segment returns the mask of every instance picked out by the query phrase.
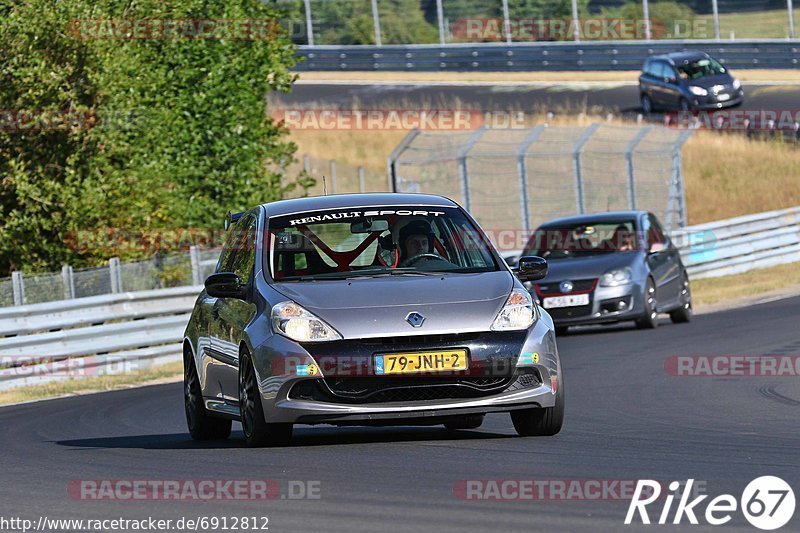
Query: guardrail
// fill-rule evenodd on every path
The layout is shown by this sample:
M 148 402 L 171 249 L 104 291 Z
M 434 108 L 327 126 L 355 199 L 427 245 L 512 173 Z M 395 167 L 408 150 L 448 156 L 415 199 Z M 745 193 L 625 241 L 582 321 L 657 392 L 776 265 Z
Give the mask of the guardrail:
M 297 71 L 489 71 L 564 70 L 569 71 L 592 70 L 639 70 L 645 58 L 651 55 L 686 50 L 699 50 L 707 52 L 725 65 L 734 69 L 761 68 L 794 69 L 799 67 L 800 40 L 772 40 L 757 40 L 722 42 L 717 40 L 663 40 L 647 42 L 609 41 L 600 43 L 550 42 L 517 43 L 513 44 L 497 43 L 437 45 L 333 46 L 299 46 L 297 52 L 304 60 L 294 67 Z
M 768 212 L 688 227 L 672 233 L 674 240 L 681 243 L 679 247 L 682 257 L 691 277 L 695 279 L 724 276 L 777 265 L 800 261 L 800 207 Z
M 201 285 L 98 296 L 0 309 L 0 343 L 0 391 L 21 386 L 93 376 L 140 370 L 167 362 L 180 360 L 182 336 Z

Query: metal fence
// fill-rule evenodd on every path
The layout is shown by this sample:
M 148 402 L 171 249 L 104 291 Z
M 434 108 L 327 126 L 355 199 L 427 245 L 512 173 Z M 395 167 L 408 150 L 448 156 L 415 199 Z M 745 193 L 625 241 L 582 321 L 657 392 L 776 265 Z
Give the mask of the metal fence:
M 296 187 L 284 194 L 285 199 L 302 196 L 315 196 L 325 194 L 371 192 L 385 192 L 389 188 L 385 172 L 378 172 L 359 166 L 354 166 L 338 161 L 311 157 L 304 154 L 298 161 L 287 167 L 282 175 L 286 180 L 290 176 L 297 176 L 303 171 L 309 177 L 314 179 L 314 184 L 306 190 L 301 187 Z
M 494 42 L 566 41 L 579 42 L 618 40 L 656 41 L 662 39 L 701 39 L 726 40 L 767 38 L 778 39 L 796 39 L 796 17 L 791 0 L 681 0 L 670 2 L 603 0 L 543 3 L 520 0 L 437 0 L 413 5 L 393 0 L 279 0 L 278 5 L 288 10 L 288 17 L 284 22 L 294 42 L 311 48 L 322 45 L 348 45 L 439 44 Z
M 157 255 L 152 259 L 140 261 L 122 262 L 112 257 L 104 267 L 74 269 L 66 264 L 59 273 L 25 274 L 21 272 L 13 272 L 11 277 L 0 279 L 0 307 L 28 305 L 62 300 L 157 289 L 201 285 L 207 276 L 213 272 L 219 253 L 218 249 L 200 249 L 192 246 L 188 252 Z
M 488 231 L 499 231 L 511 229 L 529 231 L 549 219 L 578 213 L 641 208 L 653 212 L 671 229 L 687 224 L 680 148 L 693 132 L 650 125 L 637 127 L 596 124 L 587 127 L 539 126 L 529 129 L 496 130 L 484 128 L 469 132 L 451 133 L 411 132 L 389 158 L 389 168 L 394 190 L 398 192 L 419 192 L 445 195 L 465 206 Z

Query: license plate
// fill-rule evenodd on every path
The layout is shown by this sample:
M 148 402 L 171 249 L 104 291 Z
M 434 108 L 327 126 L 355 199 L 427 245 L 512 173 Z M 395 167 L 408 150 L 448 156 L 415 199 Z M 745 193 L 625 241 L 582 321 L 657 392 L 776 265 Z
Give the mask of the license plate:
M 468 367 L 467 354 L 466 350 L 461 349 L 457 350 L 446 350 L 434 352 L 400 353 L 375 355 L 375 373 L 379 375 L 392 374 L 399 374 L 466 370 Z
M 717 97 L 719 101 L 726 101 L 730 99 L 732 95 L 728 94 L 719 94 Z
M 580 294 L 578 295 L 569 295 L 544 298 L 543 303 L 543 307 L 546 309 L 589 305 L 589 294 Z

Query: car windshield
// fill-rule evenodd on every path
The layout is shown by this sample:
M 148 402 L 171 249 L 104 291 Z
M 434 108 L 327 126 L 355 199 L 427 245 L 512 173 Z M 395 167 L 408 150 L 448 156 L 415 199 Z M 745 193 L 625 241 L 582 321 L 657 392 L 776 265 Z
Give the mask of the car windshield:
M 676 65 L 681 79 L 690 80 L 696 80 L 704 77 L 717 75 L 726 73 L 726 69 L 720 64 L 712 58 L 705 58 Z
M 636 234 L 634 220 L 626 220 L 581 223 L 572 225 L 560 225 L 556 227 L 544 227 L 537 229 L 523 252 L 523 255 L 536 255 L 551 260 L 565 259 L 570 258 L 637 250 L 639 242 Z
M 474 273 L 500 270 L 486 238 L 464 215 L 459 208 L 415 206 L 382 206 L 376 207 L 311 211 L 269 218 L 267 235 L 269 253 L 265 255 L 268 270 L 275 281 L 307 281 L 400 275 L 432 275 L 436 273 Z

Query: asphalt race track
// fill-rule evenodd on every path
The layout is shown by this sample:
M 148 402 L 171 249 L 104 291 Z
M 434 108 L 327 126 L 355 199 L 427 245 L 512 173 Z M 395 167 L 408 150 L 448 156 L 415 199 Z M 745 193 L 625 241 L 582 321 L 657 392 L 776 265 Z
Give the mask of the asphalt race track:
M 554 112 L 558 113 L 587 112 L 605 112 L 632 114 L 640 112 L 638 86 L 635 79 L 626 85 L 617 83 L 573 84 L 513 84 L 503 85 L 481 84 L 427 84 L 423 83 L 347 84 L 297 83 L 290 94 L 275 95 L 271 98 L 275 107 L 351 109 L 355 105 L 363 109 L 384 108 L 449 108 L 457 104 L 462 108 L 472 108 L 484 111 L 522 111 L 530 113 Z M 743 84 L 746 100 L 739 110 L 786 110 L 797 111 L 800 100 L 800 85 Z
M 623 526 L 628 500 L 466 501 L 454 495 L 454 487 L 462 480 L 632 480 L 649 478 L 667 482 L 692 478 L 702 481 L 710 497 L 728 492 L 738 499 L 749 481 L 762 475 L 778 475 L 797 490 L 800 485 L 800 434 L 798 427 L 800 384 L 797 377 L 679 377 L 668 374 L 663 366 L 670 355 L 800 354 L 800 331 L 797 316 L 800 298 L 794 298 L 697 317 L 690 325 L 672 325 L 665 319 L 656 331 L 638 331 L 627 325 L 584 329 L 559 340 L 567 393 L 567 418 L 562 434 L 548 438 L 517 438 L 507 415 L 490 415 L 481 429 L 450 433 L 440 427 L 390 428 L 344 428 L 299 426 L 290 447 L 270 449 L 244 449 L 236 423 L 228 441 L 200 444 L 191 441 L 186 431 L 179 383 L 1 408 L 0 515 L 28 518 L 171 518 L 207 516 L 269 516 L 269 531 L 548 531 L 638 531 L 645 526 Z M 278 480 L 285 497 L 289 481 L 319 481 L 320 499 L 251 501 L 83 501 L 67 495 L 70 480 L 194 480 L 263 479 Z M 722 527 L 684 525 L 683 530 L 756 531 L 737 510 L 730 523 Z M 800 530 L 800 511 L 783 530 Z M 673 531 L 675 526 L 648 526 L 647 531 Z M 660 505 L 649 513 L 655 521 L 662 510 Z

